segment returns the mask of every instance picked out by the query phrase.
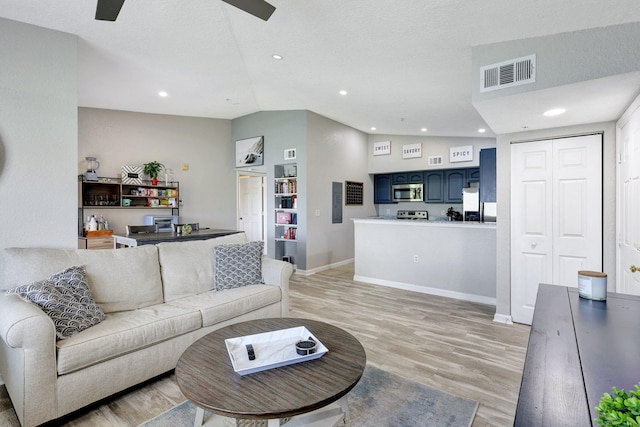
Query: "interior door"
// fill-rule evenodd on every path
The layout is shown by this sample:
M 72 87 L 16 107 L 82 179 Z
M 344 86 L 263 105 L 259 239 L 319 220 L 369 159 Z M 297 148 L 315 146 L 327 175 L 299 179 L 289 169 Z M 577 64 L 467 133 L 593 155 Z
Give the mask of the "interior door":
M 553 141 L 554 186 L 553 191 L 553 274 L 551 283 L 574 287 L 578 286 L 577 270 L 602 271 L 602 135 L 587 135 L 578 137 L 557 139 Z
M 529 143 L 511 144 L 511 308 L 513 321 L 521 323 L 531 324 L 539 283 L 551 283 L 552 265 L 552 218 L 553 214 L 552 203 L 552 140 Z
M 640 295 L 640 272 L 632 270 L 632 266 L 640 267 L 640 134 L 640 109 L 637 109 L 631 116 L 630 120 L 620 128 L 619 137 L 620 164 L 619 169 L 619 188 L 618 193 L 619 197 L 618 234 L 618 270 L 617 274 L 618 280 L 616 292 L 636 295 Z
M 577 271 L 582 270 L 602 271 L 602 135 L 585 136 L 516 144 L 511 145 L 512 188 L 511 193 L 511 261 L 512 317 L 515 322 L 531 324 L 539 282 L 577 287 Z
M 264 176 L 258 175 L 238 175 L 238 230 L 245 231 L 248 241 L 264 240 L 264 197 L 263 193 L 264 183 Z

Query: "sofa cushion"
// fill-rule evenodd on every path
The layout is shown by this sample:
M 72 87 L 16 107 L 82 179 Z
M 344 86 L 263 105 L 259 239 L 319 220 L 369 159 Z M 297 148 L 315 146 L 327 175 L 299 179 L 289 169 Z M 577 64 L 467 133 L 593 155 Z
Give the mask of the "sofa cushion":
M 157 248 L 153 244 L 133 248 L 105 250 L 73 250 L 46 248 L 7 248 L 0 251 L 0 285 L 5 289 L 40 280 L 72 265 L 84 265 L 93 298 L 105 313 L 135 309 L 161 303 L 163 299 Z
M 182 308 L 165 304 L 159 304 L 141 309 L 107 314 L 103 322 L 68 339 L 58 341 L 57 346 L 58 351 L 57 368 L 59 375 L 67 374 L 103 361 L 127 354 L 200 328 L 202 324 L 200 311 Z
M 77 333 L 101 322 L 105 316 L 101 309 L 93 300 L 86 278 L 84 266 L 73 266 L 44 280 L 17 287 L 6 291 L 7 294 L 16 294 L 26 301 L 38 305 L 53 320 L 57 337 L 61 339 L 69 338 Z
M 230 289 L 252 284 L 264 283 L 262 276 L 262 256 L 264 245 L 263 241 L 253 241 L 241 244 L 227 244 L 214 247 L 215 259 L 215 289 L 219 291 L 222 290 Z
M 281 288 L 278 286 L 257 284 L 226 290 L 221 292 L 211 291 L 174 300 L 167 304 L 178 306 L 185 309 L 199 310 L 202 315 L 202 319 L 203 327 L 214 325 L 220 322 L 234 318 L 266 306 L 280 302 L 282 298 Z
M 247 242 L 245 233 L 238 233 L 211 239 L 180 242 L 165 242 L 157 245 L 159 257 L 165 301 L 169 301 L 186 296 L 200 293 L 214 289 L 214 259 L 213 248 L 218 245 Z

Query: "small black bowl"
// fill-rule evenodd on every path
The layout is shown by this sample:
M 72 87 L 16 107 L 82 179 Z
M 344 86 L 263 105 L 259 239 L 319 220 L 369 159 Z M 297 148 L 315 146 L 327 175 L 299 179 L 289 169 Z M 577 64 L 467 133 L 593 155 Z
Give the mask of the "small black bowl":
M 309 355 L 315 353 L 317 349 L 317 344 L 315 341 L 311 340 L 301 340 L 295 344 L 297 354 L 303 356 Z

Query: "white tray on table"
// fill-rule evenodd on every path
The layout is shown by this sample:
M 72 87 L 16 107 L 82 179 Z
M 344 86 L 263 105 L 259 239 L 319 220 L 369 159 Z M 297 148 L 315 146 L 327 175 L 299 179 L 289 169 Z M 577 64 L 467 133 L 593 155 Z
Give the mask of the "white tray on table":
M 291 328 L 233 338 L 226 339 L 225 343 L 234 369 L 238 374 L 243 375 L 315 359 L 322 357 L 328 350 L 305 326 Z M 298 341 L 313 339 L 317 344 L 317 349 L 315 353 L 302 356 L 297 354 L 295 345 Z M 256 360 L 249 360 L 246 347 L 247 344 L 252 344 Z

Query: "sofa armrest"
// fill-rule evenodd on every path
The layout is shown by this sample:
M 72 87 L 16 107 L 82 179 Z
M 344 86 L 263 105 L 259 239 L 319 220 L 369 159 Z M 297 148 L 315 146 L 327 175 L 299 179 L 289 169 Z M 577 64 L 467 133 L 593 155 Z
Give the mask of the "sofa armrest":
M 280 286 L 282 294 L 282 317 L 287 317 L 289 313 L 289 280 L 293 272 L 293 267 L 290 263 L 265 257 L 262 257 L 262 274 L 265 284 Z
M 56 339 L 53 321 L 37 306 L 26 302 L 14 295 L 7 295 L 0 293 L 0 372 L 21 424 L 27 426 L 37 425 L 56 417 L 57 412 L 56 393 L 57 372 L 56 365 Z

